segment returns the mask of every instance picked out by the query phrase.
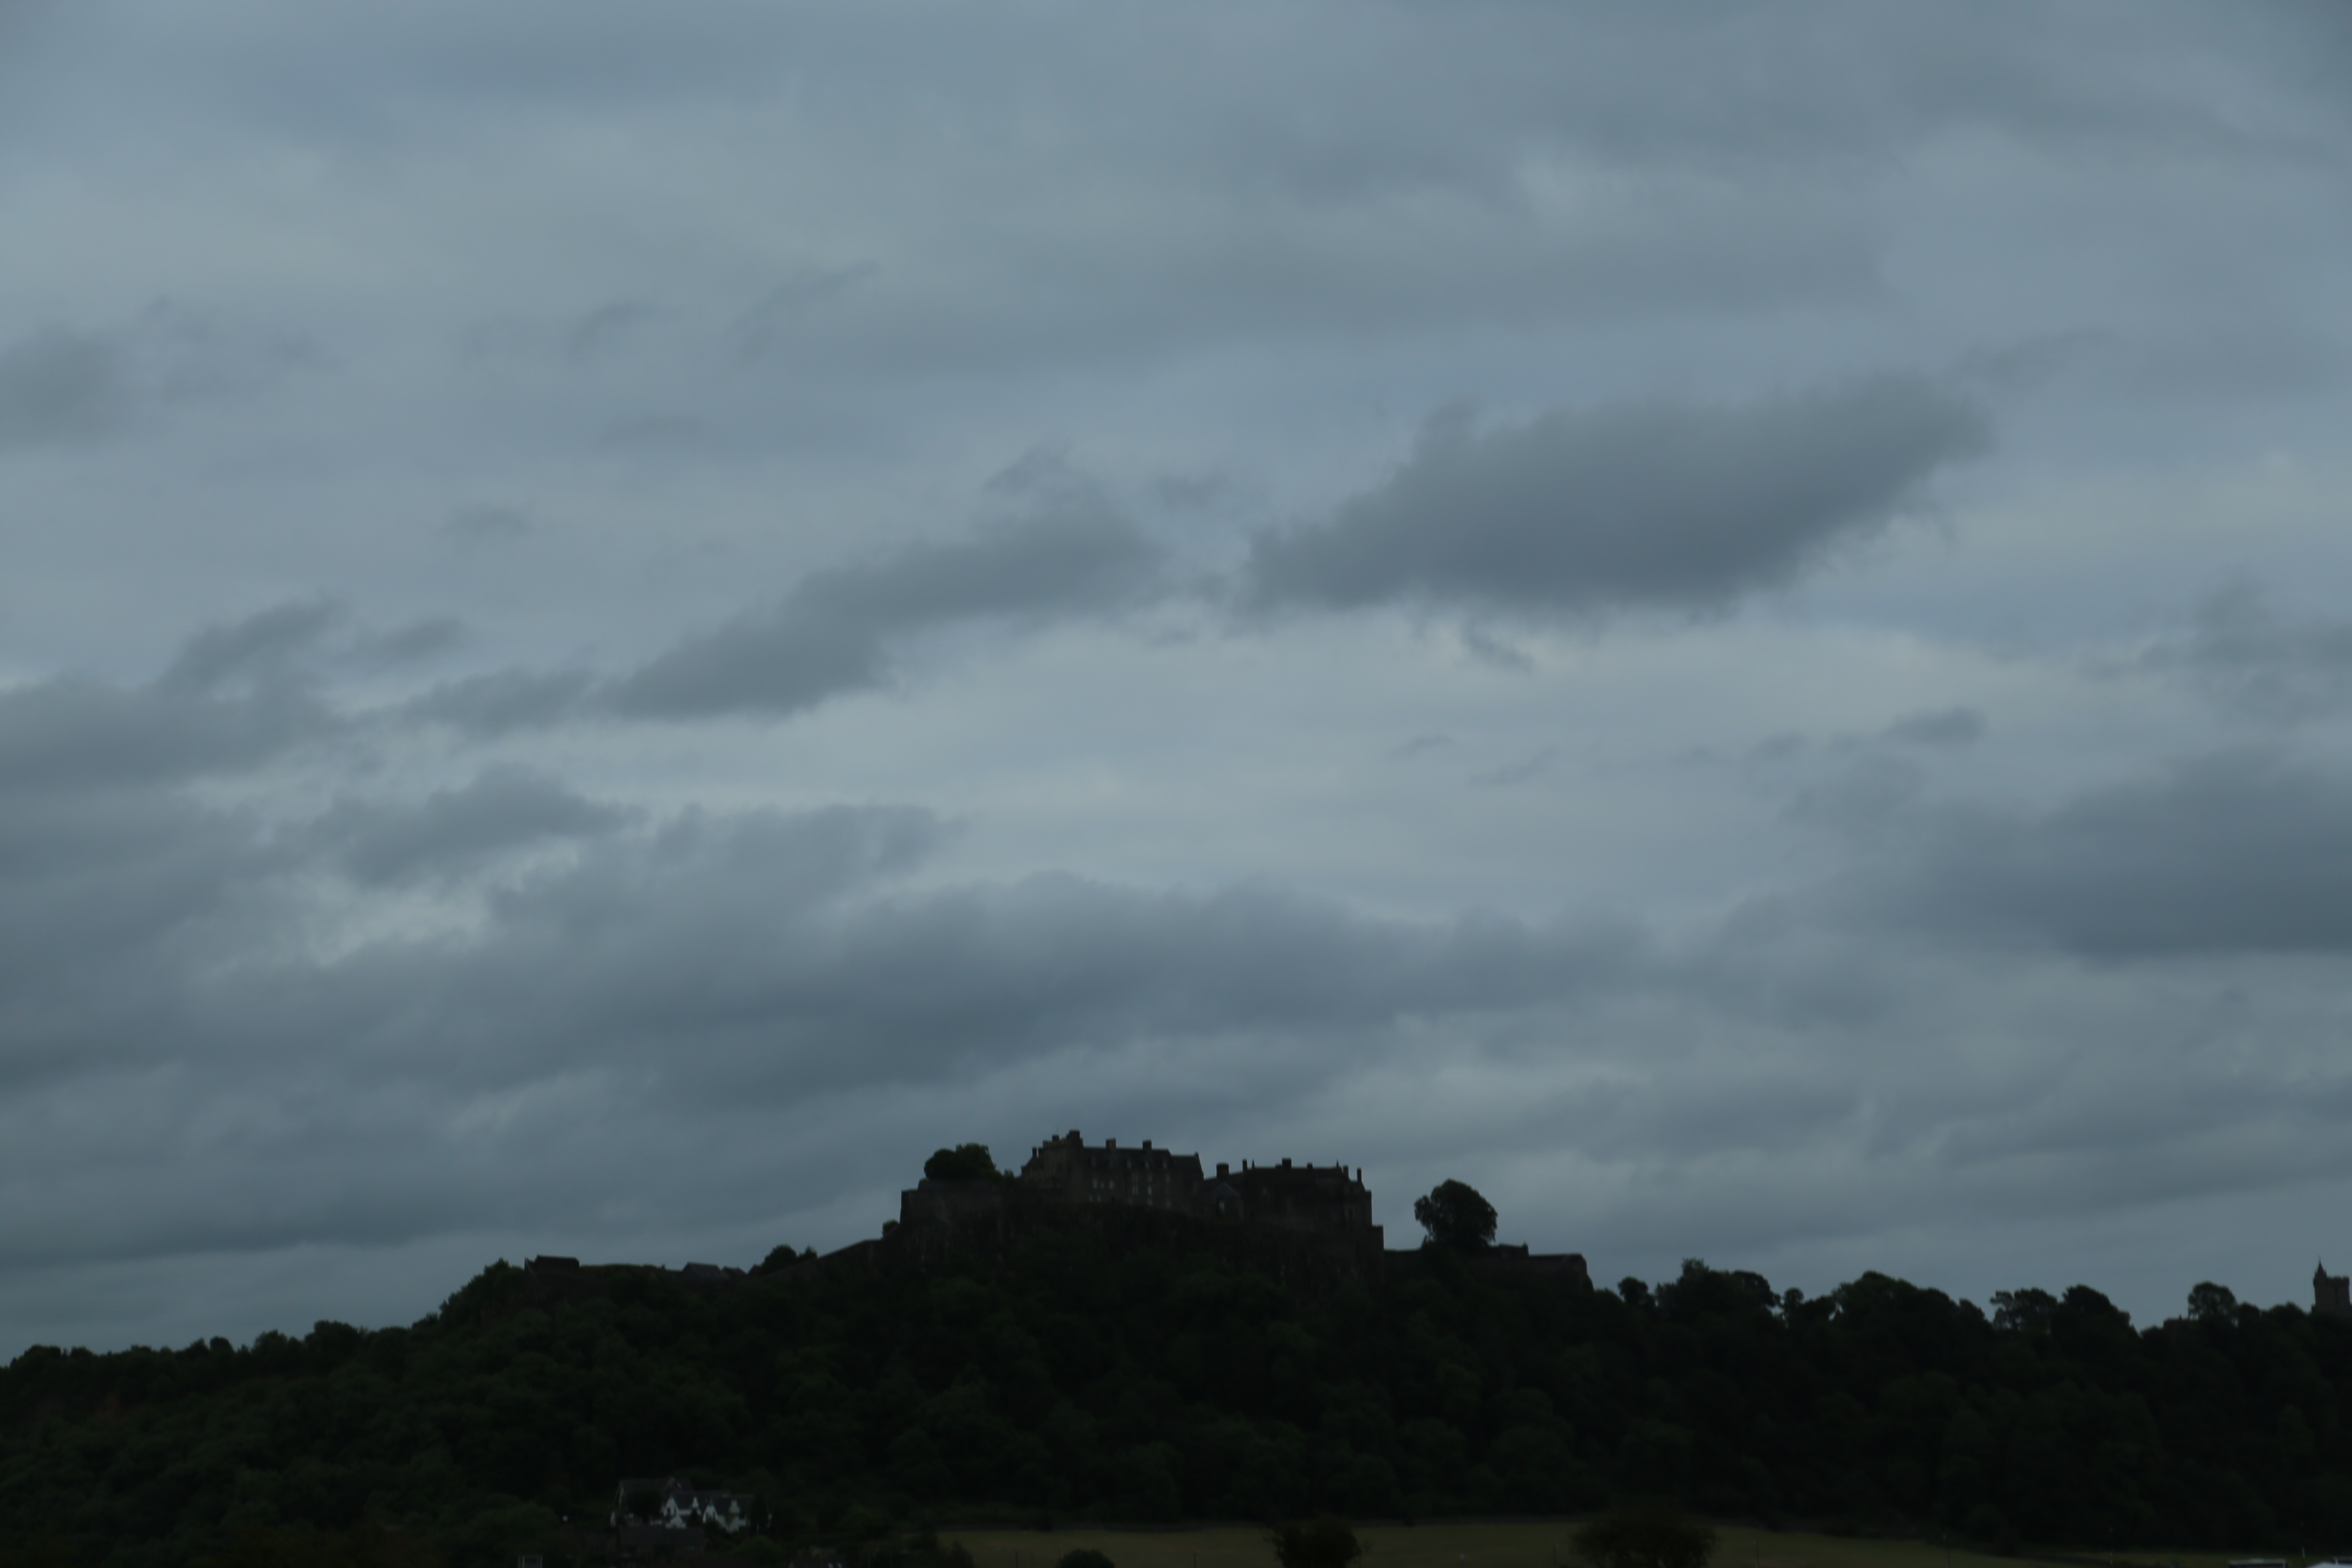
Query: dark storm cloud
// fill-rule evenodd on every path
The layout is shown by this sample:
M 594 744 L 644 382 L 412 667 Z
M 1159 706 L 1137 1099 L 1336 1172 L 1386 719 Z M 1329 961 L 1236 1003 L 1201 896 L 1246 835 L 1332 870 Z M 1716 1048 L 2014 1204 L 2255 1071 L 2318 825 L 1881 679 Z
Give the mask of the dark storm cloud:
M 1831 895 L 1830 906 L 1848 915 L 1902 922 L 1927 931 L 2002 945 L 2046 946 L 2094 961 L 2259 953 L 2352 953 L 2352 778 L 2339 768 L 2263 751 L 2228 751 L 2180 762 L 2157 778 L 2091 790 L 2043 813 L 1981 807 L 1923 807 L 1906 816 L 1882 859 L 1854 873 Z M 1885 819 L 1909 803 L 1916 783 L 1909 780 L 1896 799 L 1864 802 L 1848 816 Z
M 508 850 L 550 840 L 590 837 L 613 830 L 630 814 L 592 802 L 549 777 L 516 767 L 488 770 L 462 788 L 435 792 L 412 807 L 344 802 L 321 821 L 319 831 L 354 877 L 366 883 L 391 883 L 463 873 Z
M 889 685 L 893 643 L 923 631 L 979 619 L 1021 620 L 1104 612 L 1134 603 L 1151 587 L 1162 557 L 1157 547 L 1099 498 L 1083 490 L 1036 514 L 991 526 L 968 542 L 913 544 L 868 563 L 812 574 L 775 607 L 748 614 L 713 631 L 688 639 L 611 684 L 604 697 L 612 710 L 632 717 L 676 719 L 730 712 L 790 714 L 840 694 Z
M 1258 534 L 1243 578 L 1244 600 L 1255 606 L 1313 605 L 1343 609 L 1396 601 L 1451 605 L 1529 615 L 1587 614 L 1643 605 L 1700 612 L 1722 607 L 1748 593 L 1789 584 L 1843 545 L 1874 534 L 1916 500 L 1922 485 L 1939 468 L 1985 451 L 1990 423 L 1977 404 L 1927 378 L 1891 375 L 1730 405 L 1617 404 L 1544 415 L 1524 425 L 1480 432 L 1458 411 L 1432 420 L 1409 461 L 1385 485 L 1345 503 L 1329 521 Z
M 2352 707 L 2352 620 L 2316 617 L 2296 620 L 2281 616 L 2260 584 L 2242 578 L 2221 585 L 2200 603 L 2189 635 L 2161 642 L 2142 657 L 2142 668 L 2184 677 L 2236 717 L 2269 722 L 2298 724 Z

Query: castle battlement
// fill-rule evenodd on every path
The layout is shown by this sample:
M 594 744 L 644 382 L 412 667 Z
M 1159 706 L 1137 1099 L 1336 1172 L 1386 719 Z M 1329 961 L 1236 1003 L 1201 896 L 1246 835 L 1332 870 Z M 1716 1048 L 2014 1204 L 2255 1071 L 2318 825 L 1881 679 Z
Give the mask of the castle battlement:
M 1199 1155 L 1158 1147 L 1150 1141 L 1125 1147 L 1115 1138 L 1092 1146 L 1075 1130 L 1037 1144 L 1016 1175 L 989 1179 L 926 1179 L 901 1194 L 899 1219 L 888 1246 L 911 1257 L 998 1254 L 1017 1235 L 1069 1222 L 1103 1224 L 1161 1237 L 1155 1245 L 1175 1245 L 1181 1236 L 1266 1258 L 1319 1258 L 1307 1270 L 1377 1271 L 1385 1246 L 1360 1170 L 1339 1164 L 1219 1163 L 1210 1173 Z
M 1380 1246 L 1381 1227 L 1372 1223 L 1372 1202 L 1359 1168 L 1296 1164 L 1286 1158 L 1272 1165 L 1244 1161 L 1239 1169 L 1220 1162 L 1210 1176 L 1197 1153 L 1180 1154 L 1145 1142 L 1123 1149 L 1114 1138 L 1093 1147 L 1075 1130 L 1036 1146 L 1019 1175 L 1020 1189 L 1050 1201 L 1075 1205 L 1118 1205 L 1185 1214 L 1200 1218 L 1339 1237 Z

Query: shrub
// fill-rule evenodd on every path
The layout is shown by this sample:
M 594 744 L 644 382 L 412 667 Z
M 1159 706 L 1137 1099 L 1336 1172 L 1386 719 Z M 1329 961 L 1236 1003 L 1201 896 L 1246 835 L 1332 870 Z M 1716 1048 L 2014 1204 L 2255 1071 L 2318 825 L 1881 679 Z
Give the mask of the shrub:
M 1617 1507 L 1580 1529 L 1572 1538 L 1576 1554 L 1595 1568 L 1704 1568 L 1715 1545 L 1713 1530 L 1685 1519 L 1679 1512 L 1663 1504 L 1643 1503 Z
M 1324 1515 L 1312 1521 L 1278 1525 L 1268 1531 L 1268 1542 L 1283 1568 L 1348 1568 L 1365 1551 L 1349 1524 L 1335 1516 Z

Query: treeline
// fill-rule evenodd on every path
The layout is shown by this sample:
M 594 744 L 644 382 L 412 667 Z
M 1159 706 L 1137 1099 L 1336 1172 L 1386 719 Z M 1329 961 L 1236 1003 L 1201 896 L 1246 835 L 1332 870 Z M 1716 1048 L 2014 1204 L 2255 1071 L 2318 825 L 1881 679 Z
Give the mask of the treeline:
M 2242 1305 L 2201 1286 L 2183 1318 L 2140 1331 L 2095 1289 L 2004 1293 L 1992 1312 L 1873 1273 L 1813 1300 L 1694 1262 L 1673 1282 L 1589 1292 L 1485 1273 L 1446 1252 L 1423 1253 L 1384 1282 L 1298 1302 L 1266 1277 L 1181 1252 L 1125 1250 L 1077 1232 L 1036 1237 L 1003 1268 L 924 1274 L 797 1266 L 715 1290 L 654 1270 L 610 1270 L 601 1294 L 546 1310 L 530 1304 L 535 1276 L 496 1265 L 415 1327 L 370 1332 L 323 1322 L 308 1336 L 106 1354 L 33 1349 L 0 1375 L 0 1534 L 121 1568 L 194 1563 L 238 1531 L 386 1527 L 454 1562 L 489 1562 L 552 1537 L 559 1516 L 604 1517 L 618 1477 L 675 1474 L 756 1494 L 785 1544 L 877 1535 L 895 1521 L 1273 1519 L 1329 1510 L 1359 1518 L 1589 1510 L 1626 1497 L 1669 1498 L 1713 1516 L 1944 1532 L 1981 1543 L 2325 1549 L 2352 1543 L 2352 1445 L 2341 1405 L 2352 1383 L 2352 1322 Z

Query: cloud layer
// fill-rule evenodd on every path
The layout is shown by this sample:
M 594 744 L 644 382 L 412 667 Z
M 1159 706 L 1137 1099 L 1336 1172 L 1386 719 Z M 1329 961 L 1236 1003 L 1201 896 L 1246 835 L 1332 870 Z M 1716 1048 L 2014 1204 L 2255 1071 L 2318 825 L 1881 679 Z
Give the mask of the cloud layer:
M 1177 12 L 751 4 L 411 5 L 360 17 L 263 0 L 224 13 L 112 0 L 0 9 L 0 194 L 12 218 L 0 316 L 0 1341 L 114 1343 L 412 1316 L 499 1252 L 733 1261 L 867 1235 L 930 1148 L 978 1138 L 1011 1156 L 1055 1129 L 1362 1165 L 1398 1241 L 1414 1193 L 1455 1176 L 1496 1200 L 1507 1234 L 1655 1279 L 1695 1255 L 1812 1290 L 1874 1267 L 1962 1293 L 2087 1280 L 2148 1318 L 2210 1277 L 2258 1301 L 2293 1297 L 2341 1222 L 2352 703 L 2346 702 L 2351 329 L 2343 27 L 2310 7 L 2088 4 L 2037 17 L 1822 1 L 1782 13 L 1278 2 Z

